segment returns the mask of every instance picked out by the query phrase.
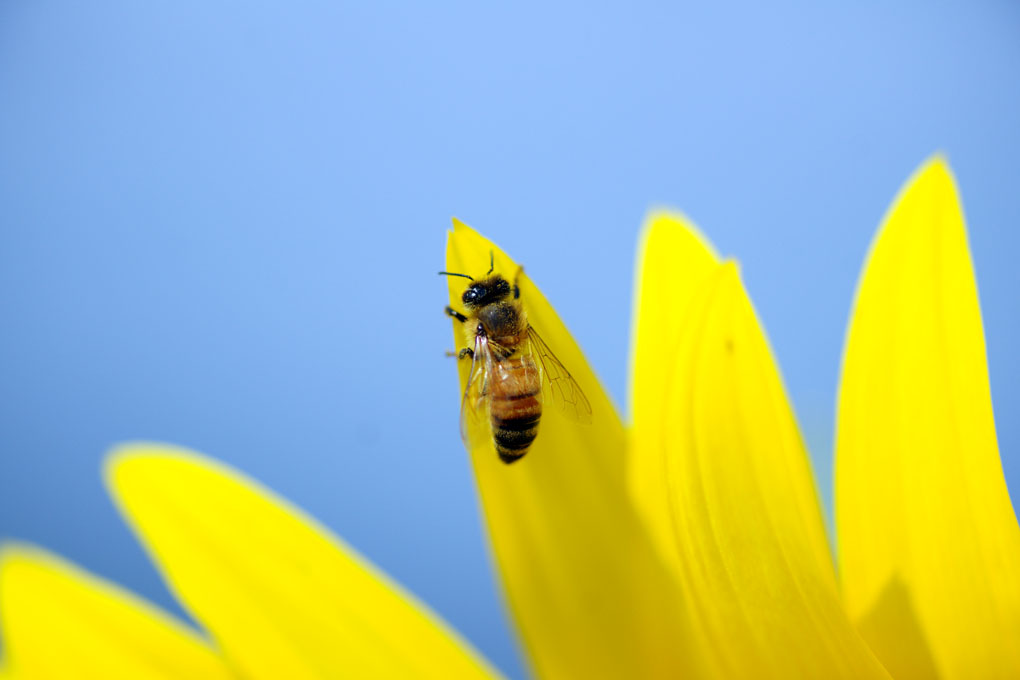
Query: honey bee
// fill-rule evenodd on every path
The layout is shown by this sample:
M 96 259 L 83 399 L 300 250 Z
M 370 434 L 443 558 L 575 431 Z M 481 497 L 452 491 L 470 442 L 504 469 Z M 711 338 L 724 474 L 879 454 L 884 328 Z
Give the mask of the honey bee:
M 528 322 L 520 297 L 519 279 L 522 269 L 518 269 L 512 285 L 500 273 L 493 274 L 493 256 L 490 251 L 490 268 L 484 279 L 477 280 L 466 274 L 440 271 L 440 275 L 463 277 L 472 281 L 461 296 L 465 314 L 446 306 L 446 314 L 467 327 L 470 346 L 459 350 L 458 359 L 471 358 L 471 365 L 461 407 L 461 434 L 468 445 L 468 419 L 487 412 L 495 448 L 501 460 L 508 464 L 520 460 L 527 452 L 537 436 L 543 408 L 543 391 L 568 417 L 583 423 L 591 423 L 591 405 L 574 379 Z

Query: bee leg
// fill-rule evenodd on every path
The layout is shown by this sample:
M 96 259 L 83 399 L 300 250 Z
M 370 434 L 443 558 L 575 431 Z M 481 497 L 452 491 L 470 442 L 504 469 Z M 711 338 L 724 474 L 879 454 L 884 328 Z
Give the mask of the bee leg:
M 464 315 L 458 312 L 448 305 L 445 309 L 445 313 L 449 316 L 455 319 L 460 322 L 464 322 L 467 321 L 467 317 Z
M 461 349 L 457 356 L 460 361 L 466 357 L 474 358 L 474 353 L 473 349 L 468 347 Z

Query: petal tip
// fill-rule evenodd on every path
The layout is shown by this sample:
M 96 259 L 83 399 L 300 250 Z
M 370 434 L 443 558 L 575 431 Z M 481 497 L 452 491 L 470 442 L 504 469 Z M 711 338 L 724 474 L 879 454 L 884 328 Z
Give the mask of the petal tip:
M 711 242 L 689 217 L 681 211 L 669 208 L 659 207 L 651 210 L 646 217 L 643 225 L 641 242 L 647 245 L 654 238 L 666 235 L 678 235 L 694 241 L 699 247 L 714 257 L 718 257 Z
M 741 284 L 741 269 L 739 261 L 731 258 L 726 260 L 721 263 L 719 272 L 720 282 Z
M 141 462 L 157 459 L 170 454 L 171 448 L 164 445 L 145 442 L 131 442 L 116 445 L 107 452 L 103 462 L 103 473 L 104 479 L 111 488 L 115 487 L 118 480 L 135 470 Z
M 904 186 L 903 194 L 909 194 L 923 188 L 936 193 L 936 195 L 947 195 L 956 196 L 956 182 L 947 155 L 941 151 L 937 151 L 922 162 L 907 181 Z
M 694 223 L 684 212 L 676 209 L 663 206 L 656 206 L 650 210 L 645 220 L 646 226 L 665 225 L 673 225 L 696 230 Z
M 221 467 L 214 461 L 192 450 L 164 443 L 148 442 L 128 442 L 114 447 L 108 452 L 103 464 L 103 479 L 112 497 L 118 502 L 123 502 L 124 496 L 128 489 L 145 479 L 160 479 L 172 468 L 189 468 L 195 470 L 217 470 Z
M 883 240 L 905 238 L 917 244 L 930 244 L 941 235 L 950 234 L 958 230 L 965 230 L 962 208 L 954 175 L 945 154 L 938 152 L 927 159 L 916 169 L 903 185 L 887 211 L 874 238 L 867 260 L 869 264 Z
M 923 172 L 932 171 L 951 172 L 948 154 L 942 150 L 937 150 L 925 159 L 920 166 Z

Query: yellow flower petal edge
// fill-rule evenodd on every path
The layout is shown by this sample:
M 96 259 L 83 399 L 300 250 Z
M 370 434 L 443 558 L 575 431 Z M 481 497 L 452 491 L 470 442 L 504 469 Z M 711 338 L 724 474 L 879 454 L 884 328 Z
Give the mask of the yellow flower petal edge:
M 470 452 L 490 540 L 508 601 L 536 673 L 547 678 L 676 677 L 696 662 L 675 580 L 668 574 L 630 500 L 626 490 L 625 434 L 617 413 L 573 339 L 548 302 L 526 275 L 521 275 L 521 298 L 530 322 L 578 382 L 592 404 L 593 423 L 585 426 L 567 419 L 547 400 L 538 437 L 525 458 L 509 466 L 500 461 L 489 438 L 481 437 Z M 484 277 L 493 252 L 496 271 L 511 279 L 519 267 L 502 250 L 456 219 L 447 241 L 446 270 Z M 465 279 L 449 278 L 450 305 L 460 310 Z M 458 349 L 468 341 L 459 324 L 453 324 Z M 460 361 L 460 386 L 463 391 L 470 361 Z M 451 428 L 456 428 L 456 416 L 451 412 Z
M 649 516 L 657 505 L 666 516 L 651 517 L 662 537 L 668 528 L 670 561 L 691 607 L 698 647 L 715 677 L 796 678 L 879 678 L 888 676 L 852 625 L 842 608 L 809 462 L 770 351 L 733 262 L 716 265 L 710 250 L 683 221 L 658 219 L 645 238 L 635 344 L 634 394 L 646 404 L 635 408 L 633 475 L 644 475 L 643 491 L 661 499 L 644 507 Z M 676 263 L 690 267 L 683 275 Z
M 993 417 L 979 304 L 962 212 L 951 172 L 943 157 L 929 160 L 909 181 L 887 215 L 873 245 L 860 282 L 845 349 L 838 412 L 835 476 L 835 503 L 840 569 L 847 608 L 892 672 L 911 678 L 935 671 L 942 678 L 1020 677 L 1020 532 L 1001 469 Z
M 197 634 L 146 602 L 42 550 L 22 545 L 9 545 L 0 550 L 0 621 L 7 664 L 0 677 L 41 678 L 135 678 L 140 679 L 229 678 L 233 676 L 214 650 Z
M 149 443 L 122 447 L 109 458 L 106 475 L 113 496 L 181 601 L 208 631 L 243 677 L 253 679 L 344 677 L 487 678 L 497 675 L 433 614 L 312 519 L 240 473 L 189 451 Z

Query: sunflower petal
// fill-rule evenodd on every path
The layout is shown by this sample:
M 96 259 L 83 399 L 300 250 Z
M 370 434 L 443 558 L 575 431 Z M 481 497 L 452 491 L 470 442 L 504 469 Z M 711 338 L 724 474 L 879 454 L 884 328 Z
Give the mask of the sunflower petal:
M 155 679 L 228 678 L 233 677 L 222 660 L 199 636 L 154 607 L 126 592 L 38 549 L 22 546 L 8 546 L 0 556 L 0 616 L 8 665 L 0 673 L 0 677 L 41 678 L 151 678 Z
M 653 225 L 644 253 L 639 296 L 644 299 L 647 284 L 659 287 L 649 295 L 663 304 L 641 304 L 641 314 L 653 317 L 638 319 L 635 388 L 646 407 L 635 406 L 634 474 L 644 474 L 645 494 L 660 497 L 655 505 L 645 505 L 647 515 L 658 507 L 658 535 L 670 539 L 665 547 L 692 611 L 698 647 L 715 676 L 770 678 L 851 678 L 886 677 L 886 673 L 846 617 L 839 598 L 809 462 L 770 351 L 733 263 L 713 266 L 709 250 L 696 238 L 656 232 L 685 225 Z M 697 265 L 698 272 L 685 278 L 674 276 L 674 260 Z M 681 248 L 674 257 L 658 250 L 668 239 Z M 653 377 L 656 360 L 662 376 Z M 658 356 L 642 356 L 657 347 Z M 659 338 L 645 338 L 645 334 L 659 332 Z
M 632 430 L 630 434 L 633 450 L 641 451 L 654 447 L 664 415 L 664 396 L 670 373 L 663 368 L 667 357 L 672 357 L 683 325 L 692 319 L 691 307 L 702 298 L 720 262 L 709 243 L 683 215 L 660 212 L 650 216 L 645 225 L 638 251 L 635 287 L 630 397 Z M 675 538 L 666 487 L 662 482 L 661 460 L 656 456 L 634 455 L 629 458 L 628 472 L 631 495 L 659 548 L 668 556 L 673 555 Z
M 1007 491 L 998 454 L 979 305 L 962 213 L 950 169 L 943 158 L 935 158 L 920 169 L 897 199 L 877 237 L 860 283 L 845 350 L 838 414 L 835 503 L 841 573 L 847 607 L 892 672 L 918 677 L 933 670 L 945 678 L 1020 677 L 1020 531 Z
M 110 458 L 107 480 L 120 506 L 183 603 L 216 639 L 225 654 L 246 678 L 395 677 L 490 677 L 494 674 L 432 614 L 327 531 L 264 488 L 236 472 L 190 452 L 159 445 L 128 446 Z
M 593 424 L 582 425 L 568 419 L 547 402 L 538 437 L 525 458 L 509 466 L 499 461 L 490 436 L 468 438 L 479 443 L 470 450 L 490 539 L 509 603 L 537 674 L 545 678 L 677 677 L 694 659 L 676 584 L 659 558 L 627 495 L 625 477 L 625 434 L 617 413 L 569 332 L 537 288 L 521 274 L 521 298 L 530 322 L 573 376 L 592 404 Z M 490 251 L 494 257 L 495 271 L 511 279 L 519 267 L 492 243 L 455 219 L 447 244 L 446 270 L 482 277 L 489 267 Z M 450 277 L 450 305 L 459 310 L 465 280 Z M 470 344 L 470 335 L 455 322 L 454 329 L 460 348 Z M 465 386 L 470 361 L 460 361 L 460 385 Z

